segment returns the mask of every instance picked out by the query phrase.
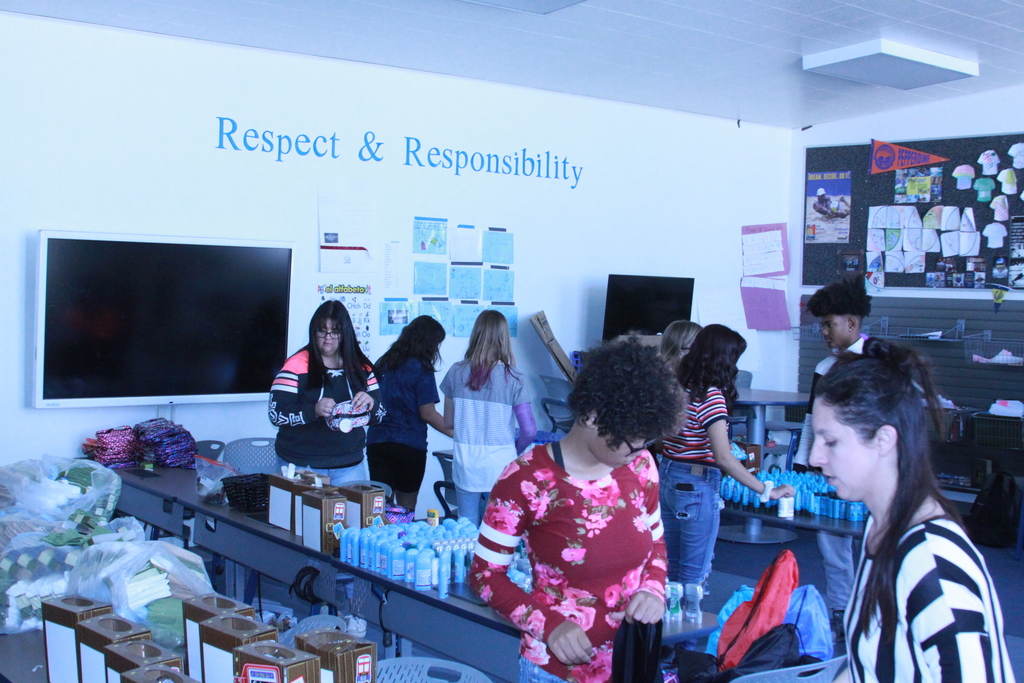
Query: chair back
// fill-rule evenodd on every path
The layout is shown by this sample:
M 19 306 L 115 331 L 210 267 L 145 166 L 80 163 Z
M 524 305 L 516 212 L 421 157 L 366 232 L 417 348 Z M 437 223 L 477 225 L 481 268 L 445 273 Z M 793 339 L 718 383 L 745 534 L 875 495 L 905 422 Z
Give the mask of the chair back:
M 734 683 L 831 683 L 840 669 L 846 663 L 846 656 L 844 655 L 827 661 L 813 664 L 751 674 L 733 679 Z
M 542 407 L 551 424 L 551 432 L 556 433 L 560 431 L 567 433 L 570 431 L 575 420 L 575 414 L 564 400 L 560 400 L 546 397 L 541 399 Z
M 546 394 L 549 398 L 565 401 L 571 391 L 573 386 L 565 377 L 558 377 L 541 375 L 540 377 L 545 386 Z
M 387 500 L 391 501 L 393 497 L 393 491 L 391 486 L 385 483 L 368 479 L 366 480 L 358 480 L 345 482 L 343 485 L 364 485 L 375 486 L 383 489 Z
M 196 442 L 197 455 L 215 461 L 219 461 L 224 454 L 225 443 L 217 440 L 204 440 Z
M 752 383 L 752 372 L 744 370 L 738 370 L 735 382 L 735 388 L 750 388 Z
M 377 683 L 490 683 L 490 678 L 478 670 L 464 664 L 452 661 L 426 657 L 399 657 L 377 660 Z
M 274 474 L 279 474 L 278 458 L 276 452 L 274 438 L 262 437 L 236 439 L 228 443 L 224 448 L 223 462 L 233 467 L 238 474 L 255 474 L 259 473 Z
M 435 483 L 434 490 L 445 511 L 446 516 L 451 516 L 451 511 L 457 508 L 457 498 L 453 478 L 453 453 L 450 451 L 433 451 L 433 455 L 437 458 L 442 469 L 443 477 L 443 481 Z M 437 484 L 442 484 L 445 491 L 443 495 L 443 500 Z

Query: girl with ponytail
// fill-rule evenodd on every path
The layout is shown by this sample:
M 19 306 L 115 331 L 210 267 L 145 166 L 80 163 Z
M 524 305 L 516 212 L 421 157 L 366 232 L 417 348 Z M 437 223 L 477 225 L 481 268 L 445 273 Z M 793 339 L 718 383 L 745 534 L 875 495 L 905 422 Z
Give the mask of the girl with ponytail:
M 838 680 L 894 682 L 965 680 L 1003 683 L 1015 681 L 1004 641 L 1001 608 L 984 560 L 964 531 L 956 510 L 940 491 L 931 466 L 928 420 L 936 418 L 938 405 L 928 366 L 911 350 L 873 337 L 864 343 L 862 355 L 843 354 L 817 385 L 813 416 L 814 441 L 809 464 L 820 468 L 841 499 L 865 502 L 870 513 L 855 579 L 855 587 L 845 614 L 845 634 L 850 666 Z

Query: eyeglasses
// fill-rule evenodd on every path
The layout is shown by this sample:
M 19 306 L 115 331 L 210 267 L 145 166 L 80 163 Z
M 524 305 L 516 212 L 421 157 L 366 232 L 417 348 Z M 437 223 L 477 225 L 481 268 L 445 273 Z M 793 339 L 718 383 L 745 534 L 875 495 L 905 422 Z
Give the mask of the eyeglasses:
M 642 451 L 648 450 L 650 446 L 654 445 L 654 442 L 658 439 L 654 438 L 650 438 L 643 442 L 643 445 L 638 446 L 634 448 L 632 444 L 628 441 L 626 441 L 626 445 L 630 446 L 630 450 L 626 455 L 627 457 L 634 456 Z
M 316 329 L 315 332 L 318 337 L 327 338 L 340 338 L 340 330 L 336 329 L 326 330 L 328 329 Z

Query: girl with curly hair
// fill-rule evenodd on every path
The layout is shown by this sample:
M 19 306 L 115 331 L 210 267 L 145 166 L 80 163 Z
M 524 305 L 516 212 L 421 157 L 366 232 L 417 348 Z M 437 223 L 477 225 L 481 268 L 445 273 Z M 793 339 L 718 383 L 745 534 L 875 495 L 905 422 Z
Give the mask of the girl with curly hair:
M 657 436 L 677 425 L 684 396 L 669 367 L 658 359 L 656 350 L 632 339 L 607 343 L 589 354 L 567 401 L 577 417 L 569 433 L 559 442 L 536 446 L 506 467 L 491 493 L 482 524 L 470 576 L 472 586 L 489 605 L 521 629 L 520 681 L 535 683 L 570 680 L 582 683 L 602 683 L 610 678 L 614 638 L 622 619 L 656 624 L 663 616 L 666 561 L 659 507 L 657 466 L 647 449 Z M 534 572 L 532 592 L 526 593 L 509 580 L 506 573 L 520 540 L 525 539 Z
M 697 334 L 690 351 L 681 361 L 678 370 L 678 381 L 689 396 L 685 420 L 678 434 L 664 439 L 660 474 L 662 483 L 661 497 L 669 564 L 669 580 L 704 585 L 710 572 L 719 524 L 719 490 L 723 472 L 767 499 L 794 495 L 793 487 L 786 485 L 772 488 L 761 482 L 732 454 L 728 434 L 728 416 L 738 395 L 735 385 L 738 359 L 747 346 L 743 337 L 728 327 L 711 323 Z

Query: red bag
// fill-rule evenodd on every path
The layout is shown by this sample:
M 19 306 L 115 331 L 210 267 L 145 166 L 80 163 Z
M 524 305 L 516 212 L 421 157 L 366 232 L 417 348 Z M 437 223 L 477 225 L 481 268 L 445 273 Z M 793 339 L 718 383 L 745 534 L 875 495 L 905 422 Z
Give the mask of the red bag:
M 721 672 L 738 664 L 753 642 L 773 628 L 783 623 L 792 593 L 799 584 L 799 572 L 796 558 L 790 550 L 786 549 L 779 554 L 758 580 L 752 599 L 739 605 L 723 626 L 718 645 L 718 667 Z

